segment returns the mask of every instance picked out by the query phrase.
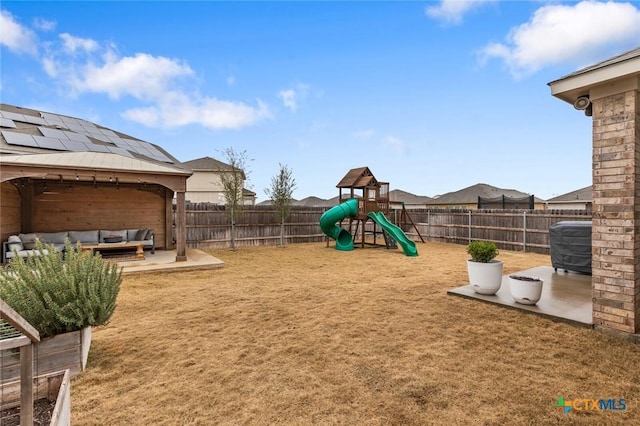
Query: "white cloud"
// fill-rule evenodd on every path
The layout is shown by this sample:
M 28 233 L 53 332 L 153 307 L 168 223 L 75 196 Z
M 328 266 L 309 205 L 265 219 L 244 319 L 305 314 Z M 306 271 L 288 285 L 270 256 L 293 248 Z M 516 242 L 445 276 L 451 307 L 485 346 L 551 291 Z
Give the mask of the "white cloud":
M 37 44 L 37 39 L 34 32 L 18 23 L 10 12 L 1 9 L 0 14 L 0 45 L 7 47 L 11 51 L 18 53 L 25 53 L 33 55 L 36 55 L 38 51 Z
M 487 3 L 496 1 L 494 0 L 441 0 L 438 6 L 429 6 L 425 8 L 425 14 L 432 18 L 442 21 L 447 24 L 458 24 L 462 22 L 463 17 L 467 12 L 480 7 Z
M 153 106 L 142 108 L 136 108 L 125 111 L 121 116 L 149 127 L 162 127 L 167 128 L 191 125 L 200 125 L 214 129 L 235 129 L 253 125 L 261 120 L 271 118 L 271 112 L 264 102 L 257 100 L 257 106 L 253 107 L 239 102 L 225 101 L 210 97 L 199 99 L 191 99 L 186 94 L 179 92 L 166 92 L 158 102 Z
M 60 34 L 65 50 L 70 53 L 74 53 L 79 50 L 85 52 L 92 52 L 98 50 L 99 46 L 97 42 L 91 39 L 86 39 L 73 36 L 67 33 Z
M 294 89 L 287 89 L 282 91 L 278 92 L 278 96 L 282 101 L 284 106 L 293 112 L 297 111 L 297 104 L 296 99 L 297 95 Z
M 56 21 L 44 19 L 45 18 L 35 18 L 33 21 L 33 26 L 37 29 L 41 31 L 48 32 L 53 31 L 56 27 L 57 24 Z
M 640 10 L 630 3 L 600 2 L 586 0 L 576 4 L 566 5 L 549 5 L 539 8 L 534 14 L 530 21 L 513 28 L 507 37 L 507 43 L 489 43 L 480 52 L 482 62 L 495 58 L 502 59 L 513 76 L 520 77 L 533 73 L 545 66 L 562 63 L 568 63 L 583 66 L 600 59 L 607 46 L 616 45 L 635 47 L 640 44 Z
M 406 150 L 407 145 L 405 144 L 407 143 L 402 140 L 394 136 L 386 136 L 383 142 L 385 146 L 389 147 L 395 151 L 399 153 L 404 153 Z
M 118 57 L 112 50 L 103 56 L 104 63 L 97 63 L 90 62 L 80 69 L 73 70 L 76 74 L 73 83 L 74 89 L 82 92 L 87 91 L 108 94 L 112 99 L 117 99 L 124 95 L 129 95 L 141 100 L 147 100 L 160 99 L 177 78 L 194 75 L 189 66 L 176 60 L 139 53 L 134 56 Z
M 47 54 L 42 60 L 43 66 L 48 75 L 57 80 L 68 89 L 68 93 L 77 96 L 87 92 L 105 94 L 112 99 L 131 97 L 143 103 L 144 106 L 129 109 L 121 113 L 123 117 L 150 127 L 161 127 L 165 128 L 192 125 L 199 125 L 214 129 L 232 129 L 255 125 L 258 121 L 273 117 L 265 102 L 257 100 L 254 106 L 242 102 L 223 100 L 210 96 L 200 96 L 187 89 L 188 84 L 196 80 L 194 72 L 185 61 L 143 53 L 139 53 L 132 56 L 121 56 L 113 45 L 103 46 L 91 39 L 84 39 L 65 34 L 61 34 L 61 46 L 48 46 Z
M 215 97 L 198 95 L 198 81 L 193 70 L 182 60 L 142 53 L 129 56 L 121 56 L 114 44 L 102 44 L 92 39 L 79 37 L 63 32 L 56 41 L 44 42 L 40 47 L 44 53 L 39 58 L 45 73 L 61 86 L 66 96 L 77 96 L 87 93 L 105 94 L 112 99 L 129 97 L 139 101 L 140 107 L 132 107 L 121 114 L 125 117 L 148 126 L 175 127 L 195 124 L 214 129 L 235 129 L 253 125 L 262 120 L 272 118 L 272 114 L 267 104 L 259 99 L 252 103 L 230 100 L 222 100 Z M 0 44 L 14 52 L 38 55 L 38 41 L 34 32 L 19 24 L 9 12 L 2 10 L 0 14 Z M 34 26 L 43 30 L 53 30 L 56 24 L 52 21 L 36 20 Z M 298 84 L 295 90 L 299 99 L 306 95 L 306 85 Z M 236 81 L 232 76 L 226 82 L 231 85 Z
M 309 85 L 302 83 L 296 83 L 294 88 L 280 90 L 277 95 L 282 101 L 284 106 L 292 112 L 296 112 L 298 107 L 299 102 L 306 99 L 310 89 Z

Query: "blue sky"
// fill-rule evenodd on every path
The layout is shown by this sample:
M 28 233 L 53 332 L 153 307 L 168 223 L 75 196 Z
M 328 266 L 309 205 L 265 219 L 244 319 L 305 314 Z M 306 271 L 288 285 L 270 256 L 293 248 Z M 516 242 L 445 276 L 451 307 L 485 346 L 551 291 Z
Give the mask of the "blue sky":
M 350 168 L 368 166 L 380 181 L 390 181 L 390 188 L 432 197 L 480 183 L 521 191 L 546 199 L 591 185 L 591 119 L 550 94 L 548 83 L 583 67 L 640 46 L 640 2 L 479 1 L 229 2 L 206 1 L 86 2 L 32 2 L 3 0 L 0 6 L 1 102 L 79 117 L 162 146 L 182 162 L 210 155 L 223 161 L 226 148 L 248 153 L 249 186 L 262 202 L 280 163 L 289 166 L 297 183 L 294 198 L 337 196 L 336 184 Z

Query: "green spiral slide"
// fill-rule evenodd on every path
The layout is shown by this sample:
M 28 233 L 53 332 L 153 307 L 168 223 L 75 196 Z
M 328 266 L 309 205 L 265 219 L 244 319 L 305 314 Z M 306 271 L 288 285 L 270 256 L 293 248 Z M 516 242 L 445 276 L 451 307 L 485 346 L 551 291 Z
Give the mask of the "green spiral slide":
M 325 234 L 336 241 L 336 250 L 349 251 L 353 250 L 353 239 L 348 231 L 336 225 L 336 223 L 346 218 L 347 217 L 356 216 L 358 211 L 358 199 L 350 199 L 340 204 L 335 206 L 323 213 L 320 219 L 320 227 Z
M 402 229 L 390 222 L 382 212 L 370 212 L 367 216 L 380 225 L 384 231 L 391 235 L 402 248 L 405 255 L 408 256 L 417 256 L 418 254 L 415 242 L 407 237 L 407 236 L 402 230 Z

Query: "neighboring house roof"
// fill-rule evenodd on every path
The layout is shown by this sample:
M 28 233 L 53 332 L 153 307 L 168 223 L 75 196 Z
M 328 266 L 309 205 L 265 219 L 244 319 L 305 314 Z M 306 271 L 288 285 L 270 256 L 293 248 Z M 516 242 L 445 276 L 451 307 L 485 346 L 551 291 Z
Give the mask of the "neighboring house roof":
M 114 160 L 113 154 L 133 160 L 138 160 L 137 165 L 141 165 L 140 161 L 150 162 L 163 167 L 185 170 L 180 162 L 159 146 L 82 119 L 1 103 L 0 108 L 0 153 L 4 155 L 91 153 L 93 160 L 104 163 L 123 161 L 125 160 Z M 103 160 L 96 160 L 104 156 L 100 154 L 107 154 Z M 88 168 L 96 163 L 86 164 Z M 81 157 L 76 155 L 76 160 Z
M 292 199 L 292 205 L 312 207 L 332 207 L 340 203 L 338 196 L 328 199 L 324 199 L 314 196 L 310 196 L 297 201 Z M 402 190 L 394 190 L 390 192 L 390 201 L 401 202 L 413 205 L 420 204 L 424 204 L 432 198 L 424 196 L 418 196 Z M 261 205 L 270 205 L 272 201 L 266 200 L 258 204 Z
M 183 163 L 184 166 L 195 172 L 199 171 L 206 172 L 216 172 L 227 171 L 231 172 L 234 171 L 234 167 L 226 163 L 220 161 L 211 157 L 208 156 L 184 162 Z M 235 168 L 235 170 L 240 170 L 242 173 L 242 179 L 247 179 L 243 171 L 239 169 Z
M 495 198 L 503 195 L 507 197 L 520 198 L 530 196 L 530 194 L 511 189 L 502 189 L 483 183 L 479 183 L 463 189 L 438 196 L 432 198 L 427 204 L 472 204 L 477 203 L 479 196 L 485 198 Z M 535 202 L 542 202 L 543 200 L 534 197 Z
M 547 200 L 548 203 L 554 203 L 587 202 L 592 202 L 593 196 L 592 185 L 585 187 Z
M 336 186 L 338 188 L 363 188 L 373 186 L 377 186 L 378 182 L 368 167 L 361 167 L 349 170 L 349 171 Z
M 430 197 L 424 196 L 420 196 L 404 191 L 397 189 L 395 189 L 389 192 L 389 200 L 393 202 L 402 202 L 406 204 L 416 205 L 421 204 L 425 204 L 428 202 L 434 200 Z

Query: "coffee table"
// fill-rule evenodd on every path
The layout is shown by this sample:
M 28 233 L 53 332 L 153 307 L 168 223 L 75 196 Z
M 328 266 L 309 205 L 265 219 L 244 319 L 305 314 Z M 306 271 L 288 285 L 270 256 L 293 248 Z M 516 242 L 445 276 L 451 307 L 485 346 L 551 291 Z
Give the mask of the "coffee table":
M 120 242 L 116 243 L 108 243 L 90 244 L 82 245 L 82 251 L 96 251 L 100 252 L 111 251 L 118 251 L 129 248 L 136 248 L 136 255 L 135 260 L 143 260 L 145 259 L 142 242 Z

